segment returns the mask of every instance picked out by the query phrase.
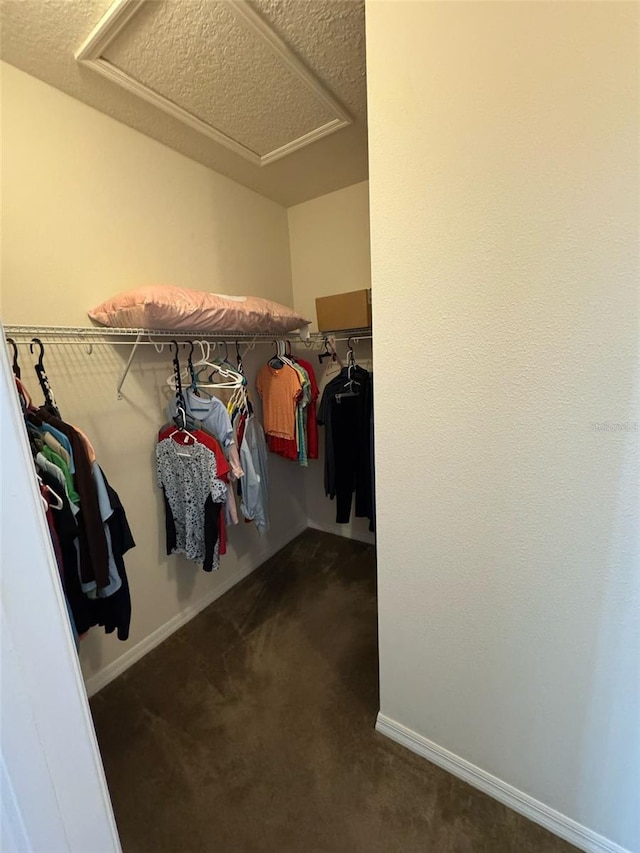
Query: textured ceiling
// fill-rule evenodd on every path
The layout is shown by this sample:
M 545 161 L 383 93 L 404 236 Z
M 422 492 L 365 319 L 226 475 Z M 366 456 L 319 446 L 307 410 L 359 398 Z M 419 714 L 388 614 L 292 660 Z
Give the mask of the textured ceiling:
M 330 108 L 311 91 L 308 86 L 285 65 L 264 40 L 245 26 L 226 4 L 206 2 L 189 2 L 185 7 L 171 2 L 148 2 L 102 54 L 108 61 L 134 78 L 260 155 L 267 153 L 331 120 L 334 116 Z
M 284 204 L 291 205 L 367 178 L 364 6 L 362 0 L 255 0 L 250 5 L 346 112 L 353 123 L 263 166 L 247 161 L 243 156 L 77 62 L 73 56 L 111 5 L 111 0 L 3 0 L 0 45 L 2 59 L 204 164 Z M 145 4 L 100 53 L 109 63 L 255 154 L 264 156 L 336 119 L 330 105 L 270 49 L 268 44 L 240 22 L 227 3 L 217 0 L 164 0 Z

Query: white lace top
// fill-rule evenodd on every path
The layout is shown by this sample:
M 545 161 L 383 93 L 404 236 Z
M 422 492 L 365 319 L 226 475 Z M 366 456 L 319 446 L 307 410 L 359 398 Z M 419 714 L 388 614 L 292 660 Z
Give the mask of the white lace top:
M 214 502 L 223 503 L 226 498 L 227 485 L 217 477 L 217 467 L 215 455 L 209 448 L 198 442 L 186 445 L 180 444 L 169 437 L 157 442 L 156 455 L 158 485 L 163 488 L 174 520 L 176 533 L 176 546 L 173 553 L 183 553 L 188 559 L 201 562 L 205 559 L 205 502 L 210 494 Z M 213 569 L 219 567 L 219 543 L 216 543 Z

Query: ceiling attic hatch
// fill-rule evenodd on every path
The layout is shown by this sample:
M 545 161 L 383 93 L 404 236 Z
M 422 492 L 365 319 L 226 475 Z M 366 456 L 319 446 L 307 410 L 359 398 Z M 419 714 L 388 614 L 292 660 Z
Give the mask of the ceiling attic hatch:
M 116 0 L 75 54 L 77 61 L 257 166 L 262 167 L 349 125 L 352 121 L 340 103 L 255 10 L 244 0 L 203 1 L 180 4 L 156 0 Z

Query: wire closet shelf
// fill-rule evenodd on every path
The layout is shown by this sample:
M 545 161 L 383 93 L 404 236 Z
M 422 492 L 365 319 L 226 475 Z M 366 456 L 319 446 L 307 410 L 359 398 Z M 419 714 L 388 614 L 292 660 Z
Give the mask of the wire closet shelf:
M 35 338 L 41 339 L 48 345 L 87 345 L 89 355 L 94 344 L 108 346 L 127 345 L 132 347 L 127 361 L 119 378 L 116 390 L 118 400 L 122 398 L 121 390 L 133 362 L 137 348 L 143 345 L 154 346 L 156 350 L 174 340 L 181 342 L 198 340 L 225 343 L 242 342 L 251 350 L 257 344 L 269 344 L 278 339 L 288 339 L 294 344 L 302 344 L 309 348 L 326 340 L 355 342 L 372 339 L 372 329 L 365 328 L 318 332 L 300 331 L 285 333 L 265 330 L 259 334 L 228 331 L 220 332 L 201 330 L 163 330 L 102 327 L 13 325 L 9 323 L 3 327 L 6 340 L 11 339 L 18 345 L 27 345 Z

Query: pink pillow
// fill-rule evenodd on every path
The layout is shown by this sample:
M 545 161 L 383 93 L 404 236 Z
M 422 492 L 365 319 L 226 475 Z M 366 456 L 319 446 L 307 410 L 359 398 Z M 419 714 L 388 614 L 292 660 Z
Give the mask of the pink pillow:
M 232 296 L 191 290 L 173 286 L 155 285 L 141 288 L 116 295 L 87 313 L 96 322 L 109 327 L 212 332 L 277 333 L 290 332 L 310 323 L 289 307 L 258 297 Z

